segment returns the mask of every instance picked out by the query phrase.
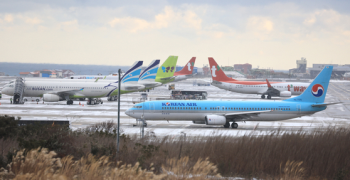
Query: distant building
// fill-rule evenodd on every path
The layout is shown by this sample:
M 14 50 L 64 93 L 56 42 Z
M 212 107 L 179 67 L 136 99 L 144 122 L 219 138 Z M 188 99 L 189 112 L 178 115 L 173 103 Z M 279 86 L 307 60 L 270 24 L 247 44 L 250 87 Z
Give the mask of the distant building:
M 40 77 L 57 78 L 62 78 L 69 77 L 75 74 L 73 71 L 69 70 L 51 70 L 43 69 L 45 70 L 30 72 L 21 72 L 19 73 L 21 77 Z
M 5 73 L 4 72 L 0 72 L 0 76 L 5 76 Z
M 301 60 L 296 60 L 297 68 L 291 69 L 289 70 L 289 74 L 304 73 L 306 73 L 307 62 L 306 58 L 302 57 L 301 56 Z
M 313 67 L 311 68 L 309 68 L 310 76 L 311 78 L 315 78 L 319 73 L 325 66 L 333 66 L 332 77 L 337 78 L 341 78 L 343 77 L 345 73 L 350 72 L 350 66 L 346 65 L 330 64 L 313 64 Z
M 252 67 L 252 65 L 248 63 L 244 64 L 234 64 L 234 70 L 239 71 L 245 74 L 247 74 L 251 71 Z

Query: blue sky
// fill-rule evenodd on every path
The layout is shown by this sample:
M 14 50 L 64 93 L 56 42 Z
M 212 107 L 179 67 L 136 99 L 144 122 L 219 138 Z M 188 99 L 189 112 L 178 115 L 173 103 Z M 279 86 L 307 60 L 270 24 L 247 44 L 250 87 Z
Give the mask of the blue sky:
M 54 63 L 73 64 L 130 65 L 137 60 L 144 60 L 146 65 L 155 59 L 165 60 L 169 55 L 179 55 L 178 65 L 184 64 L 193 56 L 197 57 L 197 67 L 208 63 L 207 57 L 214 57 L 221 65 L 232 65 L 238 63 L 251 63 L 254 67 L 280 69 L 288 69 L 296 66 L 295 60 L 306 57 L 309 67 L 313 63 L 327 63 L 350 64 L 350 16 L 349 11 L 350 1 L 211 1 L 207 0 L 185 1 L 106 1 L 76 1 L 66 0 L 56 1 L 39 0 L 35 1 L 0 1 L 0 62 Z

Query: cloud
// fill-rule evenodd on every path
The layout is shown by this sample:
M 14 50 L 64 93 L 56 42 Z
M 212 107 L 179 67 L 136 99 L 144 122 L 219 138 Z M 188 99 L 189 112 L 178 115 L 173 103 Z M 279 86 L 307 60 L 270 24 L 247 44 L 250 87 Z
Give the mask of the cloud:
M 196 13 L 192 11 L 188 10 L 183 11 L 181 10 L 175 10 L 172 7 L 166 6 L 161 13 L 155 15 L 153 20 L 149 20 L 139 18 L 131 17 L 117 17 L 108 22 L 111 27 L 117 27 L 123 29 L 125 29 L 130 32 L 135 33 L 141 31 L 149 30 L 170 28 L 181 29 L 185 28 L 190 29 L 199 30 L 203 29 L 201 27 L 202 19 L 198 17 Z
M 11 21 L 12 23 L 14 19 L 12 15 L 10 14 L 6 14 L 4 18 L 4 21 L 10 23 Z

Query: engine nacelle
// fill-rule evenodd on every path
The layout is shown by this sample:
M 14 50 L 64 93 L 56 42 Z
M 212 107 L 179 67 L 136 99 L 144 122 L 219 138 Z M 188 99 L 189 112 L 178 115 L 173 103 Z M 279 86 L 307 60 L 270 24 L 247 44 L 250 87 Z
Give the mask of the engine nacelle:
M 206 124 L 205 121 L 191 121 L 195 124 Z
M 280 97 L 291 97 L 291 92 L 289 91 L 284 91 L 280 92 Z
M 44 94 L 43 96 L 43 100 L 46 102 L 58 102 L 60 98 L 58 95 L 52 94 Z
M 222 116 L 214 115 L 208 115 L 205 117 L 205 121 L 206 125 L 225 125 L 226 123 L 226 117 Z

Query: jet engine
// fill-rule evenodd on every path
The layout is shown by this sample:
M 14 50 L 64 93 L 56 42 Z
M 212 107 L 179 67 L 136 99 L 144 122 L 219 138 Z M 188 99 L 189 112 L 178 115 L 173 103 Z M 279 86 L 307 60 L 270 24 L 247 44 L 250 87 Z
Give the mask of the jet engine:
M 195 124 L 206 124 L 205 121 L 191 121 Z
M 280 97 L 291 97 L 291 92 L 289 91 L 284 91 L 280 92 Z
M 214 115 L 207 115 L 205 118 L 205 124 L 208 125 L 225 125 L 226 123 L 226 117 L 222 116 Z
M 44 94 L 43 96 L 43 100 L 46 102 L 58 102 L 60 98 L 58 95 L 52 94 Z

